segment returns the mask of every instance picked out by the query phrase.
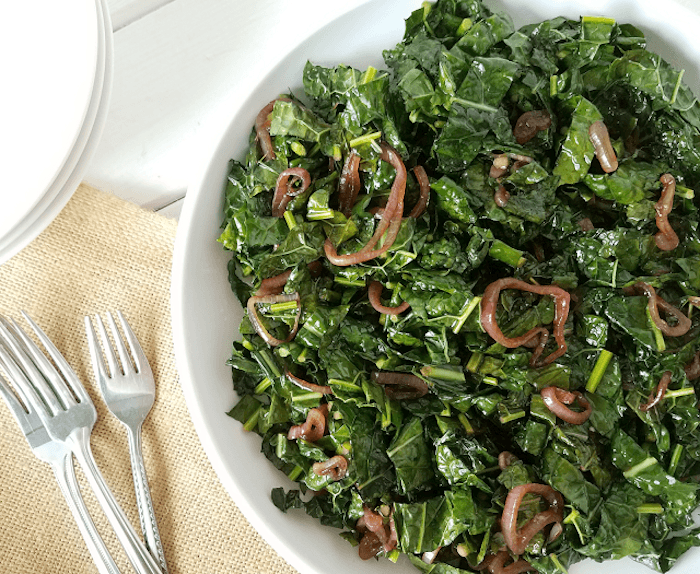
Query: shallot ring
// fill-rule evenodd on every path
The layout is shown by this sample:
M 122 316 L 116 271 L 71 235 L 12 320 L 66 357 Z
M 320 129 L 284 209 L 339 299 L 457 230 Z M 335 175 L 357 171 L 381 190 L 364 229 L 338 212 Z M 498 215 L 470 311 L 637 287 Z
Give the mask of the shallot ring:
M 655 243 L 660 250 L 667 251 L 675 249 L 679 244 L 679 238 L 668 221 L 668 217 L 672 211 L 676 185 L 675 179 L 671 174 L 667 173 L 659 177 L 663 187 L 660 198 L 655 205 L 656 219 L 656 223 L 659 230 L 655 237 Z
M 383 386 L 385 394 L 391 399 L 398 400 L 414 399 L 419 398 L 427 394 L 429 390 L 428 385 L 419 377 L 410 373 L 382 371 L 372 372 L 372 380 L 378 384 Z
M 260 144 L 264 160 L 275 160 L 276 156 L 269 131 L 271 121 L 269 117 L 273 110 L 276 101 L 282 101 L 287 102 L 292 101 L 288 98 L 279 98 L 269 102 L 266 106 L 261 109 L 256 118 L 255 125 L 256 137 Z
M 644 282 L 638 282 L 633 285 L 624 289 L 625 293 L 631 293 L 640 292 L 648 297 L 648 309 L 652 319 L 655 324 L 664 335 L 676 337 L 684 335 L 689 331 L 692 324 L 691 320 L 678 309 L 659 296 L 653 286 Z M 659 307 L 666 313 L 675 317 L 678 322 L 674 327 L 670 325 L 659 316 Z
M 339 211 L 347 217 L 350 217 L 352 209 L 355 203 L 361 187 L 359 168 L 361 157 L 353 150 L 347 157 L 342 169 L 338 185 Z
M 325 433 L 327 409 L 317 408 L 310 409 L 305 422 L 299 425 L 295 425 L 290 428 L 286 437 L 290 440 L 301 438 L 309 442 L 315 442 L 321 439 Z
M 311 185 L 311 177 L 308 171 L 301 167 L 291 167 L 282 171 L 277 178 L 276 187 L 272 202 L 272 217 L 282 217 L 287 206 L 292 198 L 304 192 Z M 301 181 L 301 186 L 297 188 L 293 187 L 294 181 Z M 291 182 L 289 178 L 294 178 Z
M 597 120 L 590 125 L 588 131 L 590 140 L 594 147 L 596 156 L 604 172 L 611 173 L 615 171 L 618 167 L 618 161 L 614 150 L 611 143 L 609 134 L 605 123 L 601 120 Z
M 501 184 L 499 184 L 497 189 L 494 193 L 493 199 L 497 206 L 502 208 L 506 206 L 510 198 L 510 194 L 505 187 Z
M 406 168 L 397 151 L 386 142 L 382 142 L 380 146 L 382 151 L 380 158 L 390 164 L 396 169 L 396 175 L 386 205 L 373 235 L 367 243 L 359 251 L 350 254 L 338 255 L 336 248 L 329 238 L 325 240 L 324 247 L 324 252 L 331 263 L 338 266 L 348 266 L 371 260 L 387 251 L 393 244 L 400 229 L 404 206 L 404 199 L 407 176 Z M 386 232 L 386 236 L 381 248 L 375 250 L 375 247 Z
M 427 207 L 430 195 L 430 183 L 425 169 L 422 166 L 418 165 L 413 168 L 414 174 L 418 182 L 420 190 L 420 195 L 418 200 L 407 217 L 411 218 L 416 218 L 420 217 Z
M 568 391 L 555 386 L 550 386 L 542 389 L 540 393 L 547 408 L 559 418 L 571 424 L 583 424 L 590 416 L 592 412 L 592 406 L 579 391 Z M 584 410 L 581 412 L 572 411 L 567 405 L 573 404 L 574 400 Z
M 336 455 L 322 462 L 315 462 L 312 466 L 313 472 L 319 476 L 329 476 L 332 481 L 338 481 L 343 479 L 347 475 L 348 463 L 346 458 L 341 455 Z
M 563 518 L 564 501 L 561 494 L 548 485 L 533 483 L 515 486 L 507 495 L 501 520 L 501 528 L 506 544 L 515 555 L 522 555 L 531 539 L 548 524 L 561 522 Z M 517 530 L 517 519 L 520 506 L 524 497 L 528 493 L 536 494 L 545 499 L 549 504 L 549 509 L 536 515 L 521 528 Z
M 650 395 L 648 402 L 639 406 L 640 411 L 646 412 L 658 405 L 664 397 L 671 381 L 672 375 L 671 371 L 665 371 L 658 384 L 655 395 Z
M 518 144 L 522 145 L 526 143 L 536 136 L 539 131 L 548 129 L 551 125 L 551 117 L 549 113 L 546 109 L 529 111 L 524 113 L 519 117 L 513 130 L 513 134 Z
M 539 357 L 546 341 L 540 340 L 539 351 L 534 353 L 529 365 L 533 367 L 539 367 L 549 364 L 566 353 L 567 347 L 564 336 L 564 326 L 568 317 L 570 302 L 570 294 L 561 288 L 554 285 L 545 286 L 533 285 L 514 278 L 503 278 L 490 283 L 485 290 L 481 304 L 481 315 L 480 320 L 483 328 L 495 341 L 507 348 L 516 348 L 542 335 L 547 330 L 542 327 L 536 327 L 521 336 L 512 338 L 506 337 L 499 328 L 496 321 L 496 311 L 499 299 L 500 291 L 504 289 L 517 289 L 542 295 L 547 295 L 555 297 L 555 318 L 553 324 L 553 332 L 558 348 L 540 362 Z
M 509 553 L 505 550 L 501 550 L 495 554 L 492 554 L 486 557 L 479 565 L 474 568 L 478 571 L 487 570 L 491 574 L 521 574 L 524 572 L 537 570 L 529 563 L 521 558 L 505 567 L 505 562 L 511 558 Z
M 397 315 L 403 312 L 409 308 L 410 304 L 405 301 L 398 306 L 392 307 L 385 306 L 381 304 L 380 297 L 384 286 L 378 281 L 372 281 L 368 289 L 368 298 L 372 306 L 377 312 L 388 315 Z
M 312 392 L 316 392 L 322 394 L 332 394 L 332 390 L 330 386 L 311 383 L 294 375 L 288 370 L 285 373 L 286 378 L 291 382 L 297 386 L 304 389 Z
M 300 297 L 298 291 L 291 294 L 255 295 L 250 297 L 247 302 L 247 307 L 249 320 L 259 336 L 270 346 L 277 346 L 291 341 L 295 336 L 298 330 L 301 314 L 301 306 Z M 258 314 L 257 307 L 258 304 L 266 304 L 270 305 L 276 303 L 290 301 L 297 301 L 297 312 L 293 326 L 289 333 L 285 339 L 279 339 L 271 335 L 262 323 Z
M 688 380 L 692 380 L 696 379 L 700 377 L 700 350 L 698 350 L 694 357 L 689 364 L 685 366 L 685 375 Z

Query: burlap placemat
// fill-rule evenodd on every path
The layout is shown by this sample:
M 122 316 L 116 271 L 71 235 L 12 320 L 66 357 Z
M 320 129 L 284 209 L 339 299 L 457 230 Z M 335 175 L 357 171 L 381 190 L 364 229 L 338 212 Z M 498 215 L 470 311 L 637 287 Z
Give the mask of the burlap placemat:
M 92 440 L 95 458 L 108 483 L 136 530 L 140 530 L 133 489 L 125 429 L 107 410 L 94 383 L 83 327 L 83 316 L 121 309 L 139 338 L 155 374 L 157 398 L 143 429 L 143 453 L 170 574 L 207 574 L 232 573 L 291 574 L 295 572 L 254 531 L 221 486 L 199 442 L 178 383 L 173 354 L 169 301 L 170 277 L 176 222 L 109 195 L 83 185 L 56 219 L 34 242 L 0 268 L 0 313 L 20 319 L 19 311 L 26 310 L 54 341 L 84 383 L 99 412 Z M 10 412 L 0 399 L 0 571 L 4 574 L 70 574 L 95 573 L 96 569 L 49 468 L 34 456 Z M 123 573 L 134 572 L 100 512 L 82 474 L 78 471 L 80 482 L 95 521 Z

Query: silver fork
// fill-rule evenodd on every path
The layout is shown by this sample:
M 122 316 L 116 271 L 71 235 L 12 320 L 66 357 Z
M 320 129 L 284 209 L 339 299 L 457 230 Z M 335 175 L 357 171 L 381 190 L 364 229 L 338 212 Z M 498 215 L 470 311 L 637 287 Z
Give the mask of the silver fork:
M 89 317 L 85 317 L 85 326 L 94 372 L 106 404 L 111 412 L 127 429 L 129 448 L 137 503 L 141 524 L 147 547 L 160 564 L 162 571 L 167 574 L 167 567 L 147 479 L 142 453 L 141 429 L 143 423 L 154 403 L 155 395 L 155 382 L 149 363 L 135 335 L 121 312 L 117 311 L 117 316 L 124 334 L 123 338 L 111 313 L 107 313 L 106 317 L 116 349 L 116 355 L 103 321 L 100 315 L 96 315 L 96 322 L 107 364 L 105 365 L 93 324 Z
M 82 535 L 100 574 L 119 574 L 119 570 L 104 543 L 93 522 L 86 506 L 77 482 L 71 450 L 64 443 L 54 440 L 50 437 L 36 411 L 31 407 L 31 403 L 20 390 L 21 387 L 34 396 L 33 403 L 40 400 L 22 371 L 4 348 L 0 344 L 0 365 L 11 380 L 23 380 L 24 384 L 15 388 L 21 397 L 21 402 L 5 380 L 0 375 L 0 394 L 15 418 L 36 457 L 50 465 L 63 495 Z
M 112 494 L 96 464 L 90 445 L 90 435 L 97 417 L 93 403 L 71 367 L 46 335 L 24 311 L 23 316 L 45 349 L 52 362 L 13 320 L 0 319 L 0 341 L 26 376 L 14 381 L 38 416 L 52 439 L 66 445 L 81 466 L 94 493 L 134 569 L 140 574 L 160 574 L 159 566 L 139 538 Z

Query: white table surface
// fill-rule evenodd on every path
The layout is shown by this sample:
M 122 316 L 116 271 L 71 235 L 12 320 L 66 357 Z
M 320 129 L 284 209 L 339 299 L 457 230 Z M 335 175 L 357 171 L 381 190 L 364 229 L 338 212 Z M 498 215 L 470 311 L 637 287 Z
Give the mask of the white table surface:
M 242 101 L 248 86 L 253 85 L 293 46 L 334 18 L 362 4 L 368 0 L 108 0 L 114 31 L 114 80 L 106 126 L 98 148 L 85 177 L 88 184 L 174 217 L 178 216 L 192 170 L 201 160 L 199 154 L 218 127 Z M 700 0 L 678 0 L 682 4 L 700 14 Z

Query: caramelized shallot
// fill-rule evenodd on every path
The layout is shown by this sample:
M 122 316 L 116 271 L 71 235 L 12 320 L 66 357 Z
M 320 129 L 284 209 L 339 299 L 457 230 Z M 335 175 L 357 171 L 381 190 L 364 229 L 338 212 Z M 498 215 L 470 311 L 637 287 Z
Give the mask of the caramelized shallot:
M 568 317 L 570 302 L 570 294 L 561 288 L 554 285 L 545 286 L 529 284 L 523 281 L 513 278 L 502 278 L 488 285 L 482 298 L 481 315 L 480 321 L 483 328 L 494 340 L 507 348 L 515 348 L 530 342 L 539 341 L 530 361 L 530 366 L 539 367 L 549 364 L 566 353 L 567 347 L 564 335 L 564 326 Z M 553 332 L 558 348 L 540 362 L 539 358 L 549 337 L 547 330 L 542 327 L 535 327 L 519 337 L 510 338 L 505 336 L 497 324 L 496 315 L 500 292 L 504 289 L 517 289 L 543 295 L 553 296 L 555 300 L 555 316 L 553 324 Z
M 583 397 L 582 393 L 575 391 L 568 391 L 555 386 L 550 386 L 542 389 L 540 393 L 547 408 L 559 418 L 571 424 L 583 424 L 590 416 L 592 412 L 592 405 Z M 580 412 L 574 411 L 567 406 L 572 404 L 574 401 L 584 410 Z
M 274 160 L 276 156 L 269 131 L 271 121 L 269 117 L 273 110 L 276 101 L 283 101 L 287 102 L 292 101 L 287 98 L 279 98 L 268 103 L 257 115 L 255 123 L 256 137 L 260 144 L 264 160 Z
M 598 120 L 589 125 L 589 138 L 594 147 L 596 156 L 604 172 L 609 173 L 614 172 L 618 167 L 618 161 L 614 150 L 611 143 L 609 134 L 605 124 L 602 120 Z
M 393 244 L 398 234 L 401 224 L 404 206 L 404 199 L 407 176 L 405 167 L 397 151 L 384 141 L 380 145 L 382 150 L 381 159 L 391 164 L 396 169 L 396 175 L 392 185 L 390 194 L 380 220 L 371 239 L 358 252 L 342 255 L 338 255 L 336 248 L 329 238 L 325 240 L 324 249 L 326 256 L 332 265 L 343 266 L 353 265 L 373 259 L 386 252 Z M 379 248 L 374 248 L 384 236 L 383 245 Z
M 648 402 L 639 406 L 639 409 L 644 412 L 648 411 L 658 405 L 665 395 L 671 380 L 672 374 L 670 371 L 666 371 L 658 383 L 655 395 L 650 395 Z
M 312 466 L 313 472 L 319 476 L 329 476 L 332 481 L 338 481 L 343 479 L 347 474 L 348 463 L 346 458 L 340 455 L 336 455 L 323 462 L 315 462 Z
M 428 393 L 429 389 L 427 384 L 419 377 L 410 373 L 396 372 L 381 371 L 372 373 L 372 380 L 378 384 L 384 386 L 385 394 L 391 399 L 400 400 L 420 398 Z
M 347 157 L 342 169 L 338 185 L 339 211 L 347 217 L 350 217 L 352 209 L 355 203 L 361 187 L 359 168 L 361 157 L 353 150 Z
M 420 190 L 420 195 L 418 200 L 407 217 L 411 218 L 416 218 L 420 217 L 427 207 L 430 195 L 430 183 L 425 169 L 421 166 L 415 166 L 413 169 L 414 174 L 418 182 Z
M 294 167 L 283 170 L 279 175 L 276 183 L 276 187 L 272 202 L 272 217 L 282 217 L 287 206 L 292 198 L 304 192 L 311 185 L 311 177 L 309 173 L 306 169 L 299 167 Z M 299 187 L 295 187 L 295 183 L 299 181 L 302 183 Z
M 387 522 L 385 524 L 383 515 L 365 506 L 363 515 L 358 521 L 356 527 L 359 531 L 365 531 L 360 543 L 359 554 L 361 559 L 366 560 L 373 557 L 381 550 L 388 552 L 392 550 L 396 547 L 398 541 L 398 537 L 393 516 L 393 511 L 391 511 Z
M 661 176 L 660 181 L 663 187 L 659 201 L 655 204 L 656 218 L 656 223 L 659 230 L 655 236 L 655 242 L 658 248 L 663 251 L 669 251 L 675 249 L 679 244 L 679 238 L 668 221 L 668 217 L 672 210 L 675 193 L 675 179 L 671 174 L 667 173 Z
M 535 535 L 549 524 L 562 522 L 563 517 L 564 501 L 562 495 L 548 485 L 533 483 L 515 486 L 507 495 L 501 519 L 501 530 L 508 547 L 514 554 L 519 555 L 523 553 L 530 541 Z M 529 493 L 535 494 L 546 500 L 549 504 L 549 509 L 537 514 L 518 530 L 517 521 L 519 509 L 524 496 Z
M 685 366 L 685 372 L 687 380 L 692 380 L 700 378 L 700 350 L 698 350 L 691 362 Z
M 657 294 L 653 286 L 644 282 L 638 282 L 630 287 L 624 288 L 623 291 L 628 294 L 641 293 L 648 297 L 648 308 L 650 316 L 654 323 L 664 335 L 676 337 L 684 335 L 688 332 L 692 324 L 691 320 L 677 308 L 667 302 Z M 665 320 L 660 317 L 659 308 L 667 314 L 676 318 L 677 322 L 674 326 L 669 325 Z
M 312 392 L 316 392 L 322 394 L 332 394 L 332 390 L 330 386 L 324 385 L 318 385 L 304 380 L 294 375 L 288 370 L 285 373 L 286 378 L 291 382 L 301 388 L 308 390 Z
M 380 299 L 381 293 L 383 289 L 383 285 L 378 281 L 372 281 L 368 289 L 368 298 L 373 308 L 380 313 L 390 315 L 397 315 L 405 311 L 410 307 L 409 303 L 405 301 L 398 306 L 394 307 L 390 307 L 382 305 Z
M 287 436 L 288 440 L 293 440 L 301 438 L 309 442 L 315 442 L 322 438 L 325 432 L 327 409 L 317 408 L 310 409 L 305 422 L 299 425 L 292 426 L 289 430 Z
M 496 205 L 502 208 L 506 205 L 510 198 L 510 195 L 506 188 L 500 183 L 493 197 Z
M 495 554 L 490 554 L 474 569 L 478 571 L 487 570 L 491 574 L 521 574 L 528 571 L 536 571 L 536 569 L 525 560 L 521 558 L 513 562 L 505 567 L 506 562 L 512 559 L 509 553 L 505 550 L 501 550 Z
M 294 338 L 298 330 L 301 314 L 301 306 L 299 292 L 295 292 L 291 294 L 259 295 L 255 295 L 250 297 L 247 302 L 247 307 L 249 320 L 259 336 L 270 346 L 277 346 L 290 341 Z M 279 339 L 271 335 L 265 327 L 260 319 L 257 309 L 258 304 L 270 305 L 290 301 L 296 301 L 297 305 L 297 313 L 295 319 L 294 325 L 285 339 Z
M 496 179 L 503 176 L 508 170 L 509 165 L 510 161 L 506 153 L 500 153 L 498 154 L 494 154 L 492 165 L 489 172 L 489 177 Z
M 529 111 L 524 113 L 519 117 L 513 130 L 513 134 L 518 144 L 524 144 L 534 138 L 539 131 L 546 130 L 551 126 L 551 118 L 549 113 L 546 109 Z

